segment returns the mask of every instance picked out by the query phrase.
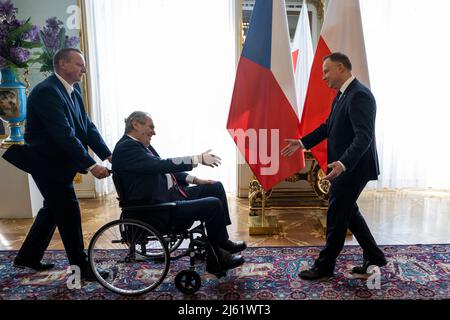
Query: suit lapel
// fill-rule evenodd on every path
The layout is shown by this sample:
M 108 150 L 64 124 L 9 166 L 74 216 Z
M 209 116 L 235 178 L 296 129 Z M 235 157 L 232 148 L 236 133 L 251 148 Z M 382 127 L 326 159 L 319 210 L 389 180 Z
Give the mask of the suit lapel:
M 131 138 L 127 135 L 123 135 L 125 136 L 120 140 L 125 139 L 127 139 L 132 140 L 136 142 L 148 153 L 150 153 L 155 156 L 159 158 L 160 158 L 159 155 L 154 148 L 150 145 L 147 147 L 146 147 L 140 142 Z
M 332 112 L 330 116 L 328 128 L 328 132 L 330 132 L 331 128 L 336 117 L 341 111 L 343 106 L 345 105 L 347 98 L 351 92 L 351 91 L 356 85 L 358 81 L 356 77 L 349 85 L 341 96 L 339 100 L 334 102 Z
M 80 106 L 76 101 L 75 103 L 69 95 L 66 89 L 59 79 L 53 74 L 51 77 L 52 82 L 56 85 L 59 90 L 61 91 L 65 101 L 66 107 L 68 108 L 71 122 L 73 126 L 78 126 L 85 133 L 86 129 L 81 120 Z M 77 99 L 77 95 L 78 94 L 74 93 L 75 97 L 75 99 Z
M 159 155 L 155 149 L 150 145 L 148 146 L 150 147 L 148 147 L 151 152 L 156 156 L 159 157 Z

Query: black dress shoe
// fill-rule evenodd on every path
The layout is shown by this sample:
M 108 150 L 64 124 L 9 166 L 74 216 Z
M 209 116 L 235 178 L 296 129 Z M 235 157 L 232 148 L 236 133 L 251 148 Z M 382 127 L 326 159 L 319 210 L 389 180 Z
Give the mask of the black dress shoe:
M 218 275 L 223 273 L 223 272 L 237 267 L 243 264 L 245 260 L 242 256 L 238 255 L 234 255 L 220 248 L 215 250 L 219 261 L 219 266 L 216 260 L 212 255 L 213 254 L 208 254 L 206 269 L 207 272 Z
M 333 273 L 326 273 L 318 272 L 320 271 L 316 268 L 312 268 L 308 270 L 304 270 L 299 273 L 299 277 L 302 279 L 307 280 L 328 280 L 333 277 Z
M 219 247 L 227 251 L 232 254 L 240 252 L 246 249 L 247 247 L 245 241 L 236 241 L 234 242 L 230 240 L 228 240 L 223 243 L 220 244 Z
M 387 261 L 385 260 L 377 263 L 373 262 L 366 260 L 368 261 L 364 261 L 362 266 L 357 266 L 352 268 L 351 273 L 354 274 L 367 274 L 367 269 L 370 267 L 368 266 L 374 265 L 380 267 L 382 267 L 386 265 L 387 263 Z
M 14 267 L 22 269 L 26 268 L 30 268 L 36 271 L 44 271 L 49 270 L 55 267 L 55 264 L 51 263 L 40 263 L 42 262 L 32 263 L 24 262 L 20 260 L 16 259 L 14 262 Z
M 81 280 L 84 281 L 90 282 L 97 281 L 97 279 L 94 273 L 91 268 L 87 268 L 82 270 L 81 271 Z M 98 271 L 100 275 L 103 279 L 104 279 L 108 278 L 109 274 L 109 272 L 107 271 L 100 270 Z

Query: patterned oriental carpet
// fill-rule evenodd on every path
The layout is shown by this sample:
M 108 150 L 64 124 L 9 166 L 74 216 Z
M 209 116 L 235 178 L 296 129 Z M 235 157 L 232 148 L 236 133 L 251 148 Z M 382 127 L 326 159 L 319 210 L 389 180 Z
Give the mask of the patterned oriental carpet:
M 406 246 L 381 246 L 388 260 L 388 265 L 382 268 L 379 282 L 352 278 L 350 271 L 352 267 L 362 263 L 362 250 L 357 246 L 346 246 L 339 257 L 334 278 L 329 281 L 304 281 L 298 278 L 298 272 L 311 265 L 320 252 L 320 247 L 252 247 L 243 252 L 247 262 L 243 266 L 229 271 L 227 277 L 218 279 L 214 276 L 204 272 L 204 264 L 200 263 L 197 268 L 202 277 L 202 286 L 198 292 L 191 296 L 184 296 L 175 288 L 174 279 L 176 273 L 186 268 L 189 263 L 185 258 L 171 263 L 170 271 L 162 284 L 153 291 L 141 296 L 131 298 L 117 295 L 105 289 L 96 282 L 85 282 L 80 290 L 69 290 L 66 285 L 66 275 L 67 261 L 64 251 L 48 251 L 45 260 L 55 262 L 56 268 L 48 272 L 33 272 L 29 269 L 23 270 L 12 267 L 12 263 L 17 251 L 0 251 L 0 300 L 67 300 L 118 300 L 122 299 L 157 300 L 189 300 L 349 300 L 450 299 L 450 245 L 408 245 Z

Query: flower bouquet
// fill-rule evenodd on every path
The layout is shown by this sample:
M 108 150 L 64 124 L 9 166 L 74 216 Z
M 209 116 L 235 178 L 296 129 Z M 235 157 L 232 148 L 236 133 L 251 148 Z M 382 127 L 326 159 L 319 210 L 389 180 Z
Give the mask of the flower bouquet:
M 43 51 L 38 60 L 42 65 L 40 71 L 43 72 L 53 72 L 53 58 L 56 53 L 61 49 L 66 48 L 74 48 L 78 45 L 80 41 L 79 37 L 75 36 L 70 37 L 66 35 L 66 30 L 63 22 L 56 17 L 53 17 L 46 20 L 46 25 L 40 33 L 41 40 L 43 45 Z
M 25 21 L 18 20 L 16 16 L 18 10 L 14 6 L 10 0 L 0 0 L 0 69 L 11 69 L 16 75 L 19 68 L 20 69 L 28 69 L 30 64 L 36 62 L 35 58 L 38 53 L 32 53 L 32 49 L 41 47 L 39 36 L 39 28 L 36 26 L 31 24 L 30 18 Z

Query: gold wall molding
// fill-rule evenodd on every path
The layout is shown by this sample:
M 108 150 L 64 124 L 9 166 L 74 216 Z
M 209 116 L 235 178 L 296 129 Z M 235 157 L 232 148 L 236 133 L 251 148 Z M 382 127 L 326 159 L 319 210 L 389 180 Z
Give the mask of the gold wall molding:
M 89 71 L 90 64 L 89 57 L 89 53 L 88 32 L 86 16 L 86 7 L 85 0 L 77 0 L 77 5 L 79 9 L 80 29 L 80 49 L 84 54 L 87 66 L 87 73 L 89 74 L 90 70 Z M 83 98 L 86 112 L 90 117 L 92 110 L 91 105 L 89 97 L 91 96 L 91 88 L 90 79 L 88 75 L 85 75 L 83 82 L 82 80 Z

